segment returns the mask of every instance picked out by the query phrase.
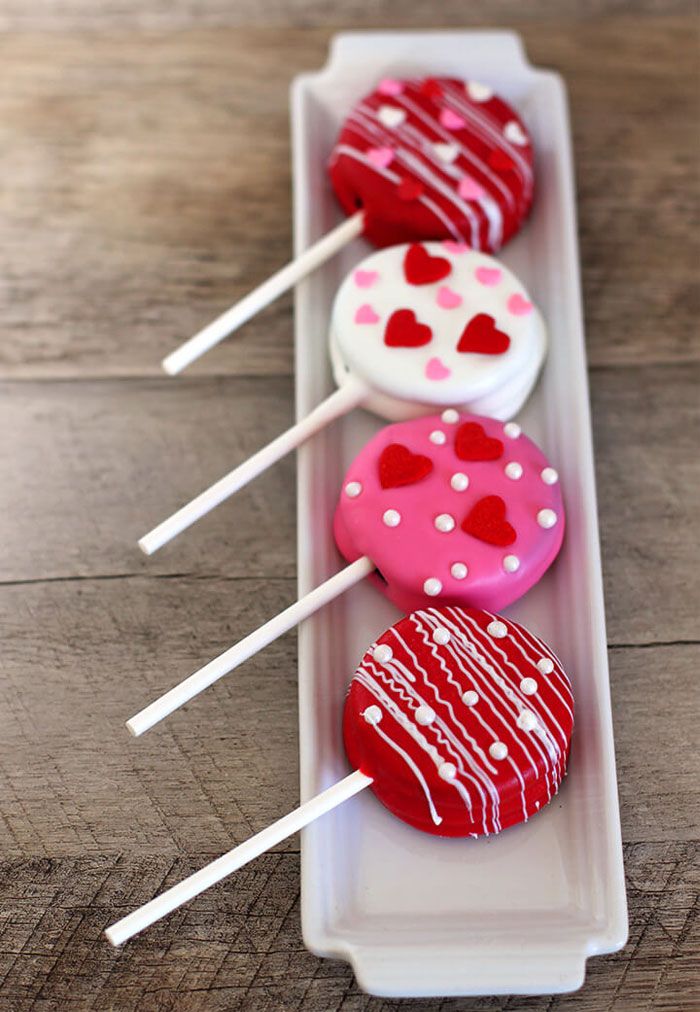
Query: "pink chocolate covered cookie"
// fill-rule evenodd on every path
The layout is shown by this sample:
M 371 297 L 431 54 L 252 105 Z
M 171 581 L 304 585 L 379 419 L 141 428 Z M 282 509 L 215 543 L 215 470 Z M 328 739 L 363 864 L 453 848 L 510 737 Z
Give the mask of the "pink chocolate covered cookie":
M 441 414 L 386 426 L 357 455 L 346 474 L 334 519 L 334 534 L 341 553 L 350 562 L 367 555 L 378 569 L 372 580 L 402 611 L 410 612 L 431 602 L 500 610 L 519 598 L 539 580 L 559 552 L 564 532 L 564 508 L 557 474 L 538 447 L 513 422 L 505 423 L 448 409 Z
M 345 120 L 330 159 L 329 172 L 333 187 L 346 213 L 353 214 L 361 207 L 365 212 L 364 235 L 379 247 L 410 241 L 434 239 L 454 240 L 484 251 L 496 251 L 518 231 L 531 206 L 533 195 L 533 156 L 529 134 L 518 114 L 486 85 L 449 78 L 383 80 L 374 91 L 357 103 Z
M 392 626 L 365 654 L 351 683 L 344 712 L 344 741 L 351 765 L 372 778 L 371 790 L 393 814 L 418 829 L 442 836 L 477 836 L 496 832 L 526 820 L 546 805 L 559 788 L 566 767 L 573 724 L 573 701 L 570 683 L 556 657 L 541 640 L 516 623 L 488 612 L 444 607 L 416 611 Z

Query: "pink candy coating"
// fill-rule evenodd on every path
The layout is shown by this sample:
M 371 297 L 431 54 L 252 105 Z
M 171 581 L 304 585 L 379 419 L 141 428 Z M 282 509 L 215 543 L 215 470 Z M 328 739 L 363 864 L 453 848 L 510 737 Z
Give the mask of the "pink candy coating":
M 405 613 L 432 605 L 459 605 L 497 611 L 511 604 L 537 583 L 558 554 L 564 534 L 564 508 L 557 475 L 539 448 L 513 424 L 450 410 L 441 414 L 386 426 L 364 446 L 347 471 L 334 518 L 334 532 L 339 551 L 350 562 L 367 555 L 380 571 L 370 578 Z M 456 451 L 458 434 L 466 422 L 482 426 L 484 440 L 499 440 L 504 450 L 496 459 L 461 460 Z M 383 452 L 397 444 L 408 452 L 389 451 L 384 462 L 393 454 L 398 460 L 394 487 L 382 487 L 379 470 Z M 484 525 L 481 517 L 497 496 L 505 506 L 505 514 Z M 476 534 L 462 529 L 466 517 L 472 516 Z M 417 455 L 416 480 L 411 480 L 411 455 Z M 494 531 L 496 539 L 516 536 L 509 543 L 488 543 Z M 433 464 L 426 475 L 425 457 Z

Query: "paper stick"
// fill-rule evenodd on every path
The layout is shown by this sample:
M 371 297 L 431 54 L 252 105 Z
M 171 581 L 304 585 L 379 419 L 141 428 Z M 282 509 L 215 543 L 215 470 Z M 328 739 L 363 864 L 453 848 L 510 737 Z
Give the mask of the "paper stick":
M 341 804 L 371 784 L 373 779 L 359 771 L 355 771 L 262 831 L 106 929 L 105 933 L 112 946 L 118 946 L 226 877 L 292 834 Z
M 200 669 L 127 721 L 126 726 L 132 735 L 139 736 L 246 660 L 370 574 L 376 568 L 369 558 L 362 557 L 348 566 Z
M 162 363 L 164 371 L 171 375 L 177 374 L 235 330 L 316 268 L 325 262 L 362 232 L 364 224 L 364 212 L 359 211 L 335 228 L 242 299 L 165 358 Z
M 150 555 L 167 543 L 280 459 L 337 417 L 347 413 L 362 402 L 368 394 L 368 388 L 359 380 L 349 379 L 343 386 L 327 398 L 304 418 L 234 469 L 140 539 L 138 543 L 143 553 Z

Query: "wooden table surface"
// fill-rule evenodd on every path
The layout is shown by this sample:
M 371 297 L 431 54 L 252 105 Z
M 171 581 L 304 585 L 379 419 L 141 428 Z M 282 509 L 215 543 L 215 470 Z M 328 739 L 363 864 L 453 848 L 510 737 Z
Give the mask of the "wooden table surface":
M 0 0 L 0 328 L 0 1010 L 381 1010 L 672 1010 L 700 1008 L 695 853 L 699 810 L 697 757 L 700 570 L 698 543 L 700 345 L 697 339 L 698 192 L 697 7 L 683 0 L 441 3 L 208 0 Z M 286 259 L 291 247 L 287 90 L 292 75 L 322 65 L 331 32 L 342 27 L 440 26 L 507 25 L 522 31 L 532 61 L 562 71 L 570 89 L 577 166 L 581 243 L 618 763 L 630 915 L 630 941 L 622 953 L 591 959 L 582 992 L 553 998 L 387 1002 L 360 993 L 347 966 L 307 954 L 300 937 L 298 839 L 292 839 L 119 952 L 109 949 L 100 932 L 112 920 L 288 810 L 298 799 L 295 640 L 286 636 L 149 736 L 135 742 L 124 733 L 123 718 L 295 598 L 295 502 L 291 459 L 149 561 L 135 550 L 135 539 L 173 507 L 280 431 L 292 413 L 291 299 L 285 297 L 176 383 L 158 370 L 161 356 Z

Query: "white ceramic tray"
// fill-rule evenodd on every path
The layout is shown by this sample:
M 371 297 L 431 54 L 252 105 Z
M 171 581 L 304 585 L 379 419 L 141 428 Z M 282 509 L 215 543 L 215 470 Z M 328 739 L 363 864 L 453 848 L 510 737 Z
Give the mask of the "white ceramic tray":
M 577 246 L 572 162 L 565 90 L 558 75 L 529 66 L 518 36 L 505 32 L 452 32 L 448 33 L 351 33 L 336 37 L 325 69 L 296 79 L 292 92 L 296 252 L 301 251 L 341 219 L 324 170 L 339 124 L 352 103 L 384 76 L 450 75 L 488 82 L 520 110 L 533 135 L 537 160 L 537 197 L 534 213 L 520 237 L 506 247 L 502 259 L 520 275 L 548 320 L 552 344 L 542 379 L 519 419 L 560 471 L 568 514 L 564 550 L 545 580 L 507 612 L 541 636 L 557 651 L 572 679 L 577 706 L 570 774 L 554 803 L 534 819 L 497 837 L 479 840 L 445 840 L 419 833 L 391 816 L 367 791 L 305 830 L 302 843 L 302 925 L 306 946 L 318 955 L 349 960 L 361 987 L 374 994 L 396 996 L 557 993 L 582 986 L 587 957 L 621 949 L 628 934 L 612 729 Z M 299 637 L 301 796 L 305 800 L 347 773 L 340 732 L 344 691 L 365 648 L 398 614 L 370 585 L 360 585 L 304 624 Z M 299 454 L 298 485 L 299 590 L 302 594 L 341 568 L 331 533 L 331 517 L 343 473 L 355 452 L 383 423 L 357 410 L 314 439 Z M 329 308 L 340 279 L 369 249 L 359 240 L 296 289 L 296 387 L 298 416 L 303 416 L 333 389 L 326 347 Z

